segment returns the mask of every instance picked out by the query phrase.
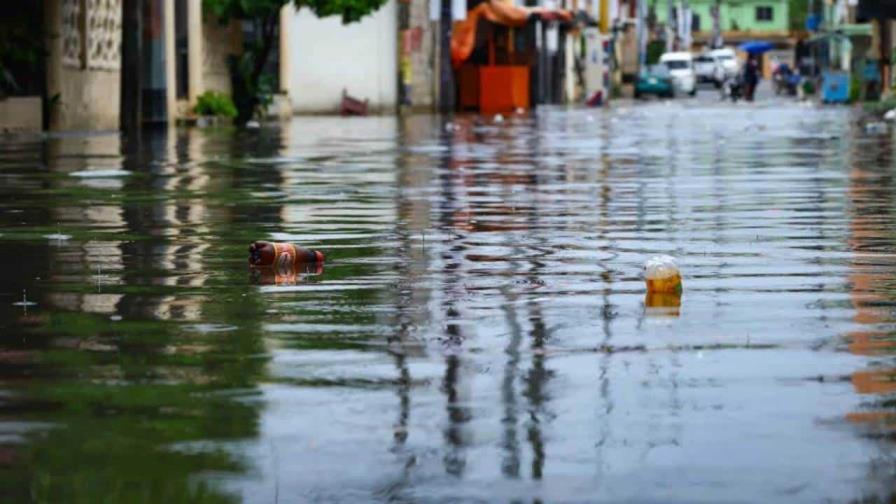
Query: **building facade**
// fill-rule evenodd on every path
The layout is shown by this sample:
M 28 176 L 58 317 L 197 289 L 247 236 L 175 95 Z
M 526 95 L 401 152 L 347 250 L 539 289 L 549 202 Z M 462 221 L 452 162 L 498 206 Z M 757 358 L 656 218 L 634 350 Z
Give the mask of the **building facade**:
M 690 9 L 692 16 L 690 21 L 694 44 L 703 44 L 711 39 L 713 27 L 712 9 L 717 5 L 719 10 L 719 23 L 725 42 L 737 42 L 756 38 L 766 40 L 786 40 L 790 35 L 790 13 L 788 0 L 690 0 L 686 2 L 672 0 L 673 7 L 683 4 Z M 661 24 L 666 24 L 669 17 L 669 0 L 649 0 L 649 17 Z

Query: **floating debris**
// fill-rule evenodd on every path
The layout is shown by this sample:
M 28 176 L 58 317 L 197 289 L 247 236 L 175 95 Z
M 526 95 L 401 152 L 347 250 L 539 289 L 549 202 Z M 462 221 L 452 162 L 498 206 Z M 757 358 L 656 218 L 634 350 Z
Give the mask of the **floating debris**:
M 502 123 L 504 120 L 504 118 L 502 114 L 498 113 L 493 117 L 493 121 L 496 123 Z
M 302 247 L 287 243 L 278 243 L 262 241 L 256 241 L 249 246 L 249 263 L 253 266 L 275 266 L 279 268 L 285 268 L 292 267 L 297 264 L 318 263 L 323 263 L 325 259 L 324 254 L 319 251 L 306 249 Z
M 647 261 L 644 266 L 644 272 L 648 293 L 661 294 L 659 293 L 681 295 L 682 289 L 682 282 L 679 268 L 674 258 L 668 255 L 661 255 L 652 258 Z
M 119 169 L 87 169 L 71 172 L 69 174 L 70 176 L 80 178 L 112 178 L 125 177 L 131 175 L 130 171 Z
M 30 306 L 35 306 L 38 304 L 35 302 L 29 301 L 26 294 L 26 290 L 23 289 L 22 296 L 22 300 L 17 302 L 13 302 L 13 306 L 17 306 L 21 307 L 26 308 Z
M 865 124 L 865 129 L 866 133 L 876 135 L 883 134 L 887 132 L 887 124 L 883 122 L 870 122 Z

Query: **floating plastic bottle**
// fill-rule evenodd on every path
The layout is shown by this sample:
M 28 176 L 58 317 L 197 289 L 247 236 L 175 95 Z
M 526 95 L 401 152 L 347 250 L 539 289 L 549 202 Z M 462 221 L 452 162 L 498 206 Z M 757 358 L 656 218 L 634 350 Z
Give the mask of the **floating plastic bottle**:
M 674 258 L 667 255 L 662 255 L 651 258 L 644 264 L 644 273 L 648 294 L 673 294 L 680 297 L 682 291 L 682 282 L 679 268 Z
M 289 243 L 280 243 L 261 241 L 256 241 L 249 246 L 249 264 L 258 267 L 274 267 L 280 269 L 292 268 L 299 264 L 319 263 L 323 263 L 325 258 L 324 254 L 319 251 L 306 249 Z
M 646 310 L 646 314 L 651 317 L 680 317 L 681 295 L 672 293 L 652 293 L 648 292 L 645 296 L 644 302 Z

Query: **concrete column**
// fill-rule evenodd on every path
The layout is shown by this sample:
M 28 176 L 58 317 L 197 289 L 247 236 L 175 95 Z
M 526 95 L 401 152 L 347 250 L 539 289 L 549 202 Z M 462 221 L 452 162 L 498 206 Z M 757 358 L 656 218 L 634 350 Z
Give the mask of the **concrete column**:
M 288 94 L 290 87 L 290 63 L 291 59 L 289 37 L 289 28 L 290 22 L 294 15 L 294 9 L 291 3 L 284 5 L 280 12 L 279 33 L 279 52 L 280 56 L 279 71 L 280 93 Z
M 191 105 L 195 105 L 198 96 L 204 92 L 203 73 L 203 59 L 204 55 L 203 36 L 202 0 L 187 0 L 188 4 L 187 14 L 188 20 L 188 98 Z
M 49 98 L 60 93 L 61 56 L 62 52 L 62 40 L 59 36 L 61 24 L 60 0 L 48 0 L 45 5 L 44 17 L 45 29 L 45 42 L 47 51 L 46 62 L 46 93 Z M 60 107 L 50 107 L 48 126 L 50 130 L 59 129 L 60 117 Z
M 175 26 L 174 19 L 175 11 L 174 0 L 164 0 L 163 8 L 164 14 L 164 51 L 165 65 L 167 122 L 170 125 L 174 124 L 177 112 L 176 107 L 176 65 Z

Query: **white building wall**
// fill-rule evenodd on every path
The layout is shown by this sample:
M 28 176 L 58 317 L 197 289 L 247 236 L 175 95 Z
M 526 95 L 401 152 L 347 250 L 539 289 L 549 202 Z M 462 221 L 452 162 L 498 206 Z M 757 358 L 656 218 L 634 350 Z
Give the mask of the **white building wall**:
M 325 113 L 338 111 L 343 89 L 356 98 L 369 100 L 372 111 L 392 112 L 397 102 L 397 21 L 395 0 L 389 0 L 383 7 L 356 23 L 343 26 L 338 16 L 318 18 L 306 8 L 289 15 L 288 35 L 289 97 L 295 113 Z

